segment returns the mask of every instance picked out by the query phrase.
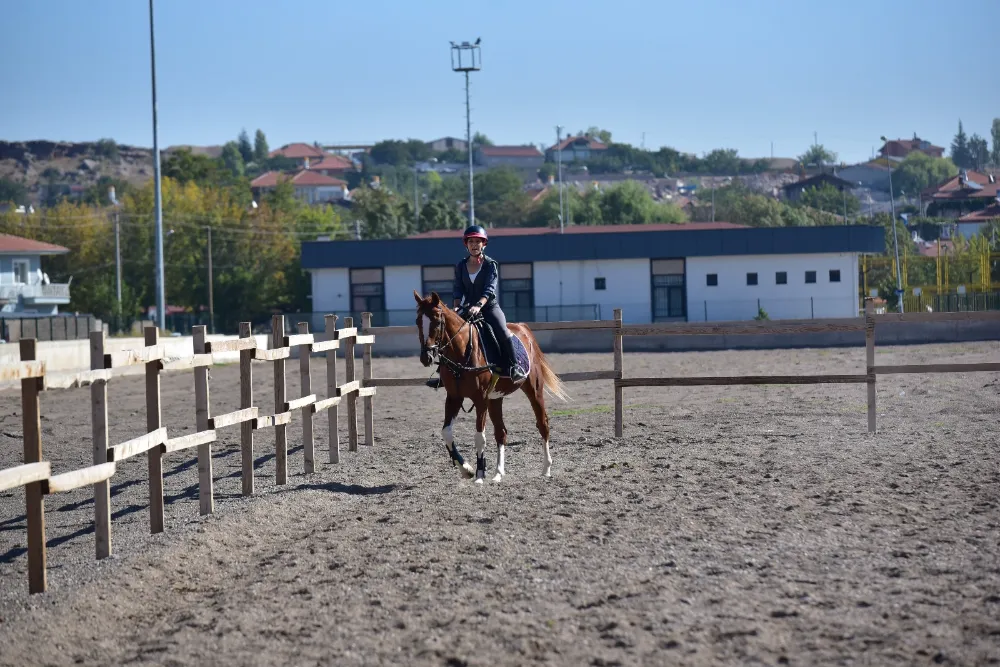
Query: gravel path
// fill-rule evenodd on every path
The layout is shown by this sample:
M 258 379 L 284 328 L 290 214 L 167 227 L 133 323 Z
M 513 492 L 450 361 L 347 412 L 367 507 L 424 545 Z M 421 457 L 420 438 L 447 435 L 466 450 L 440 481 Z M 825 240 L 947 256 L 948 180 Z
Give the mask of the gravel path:
M 889 376 L 879 381 L 879 435 L 867 435 L 864 385 L 626 389 L 625 438 L 612 439 L 611 382 L 570 383 L 571 403 L 549 402 L 553 431 L 553 479 L 540 478 L 541 453 L 528 401 L 518 394 L 504 405 L 509 428 L 506 480 L 480 487 L 462 479 L 446 457 L 439 436 L 444 394 L 421 388 L 383 388 L 376 398 L 375 447 L 346 452 L 346 418 L 341 416 L 342 464 L 327 465 L 326 417 L 317 418 L 318 471 L 303 475 L 298 414 L 289 428 L 289 484 L 275 487 L 272 433 L 257 435 L 256 497 L 240 497 L 239 427 L 228 427 L 215 447 L 216 514 L 199 518 L 194 450 L 168 455 L 165 464 L 166 532 L 149 536 L 145 457 L 124 462 L 113 480 L 113 558 L 95 562 L 90 488 L 46 498 L 49 593 L 27 596 L 23 491 L 0 493 L 0 665 L 53 664 L 261 665 L 362 664 L 462 665 L 791 664 L 1000 664 L 1000 425 L 1000 373 Z M 864 349 L 625 354 L 627 375 L 863 373 Z M 43 451 L 57 473 L 90 463 L 89 388 L 47 391 L 43 399 Z M 1000 342 L 878 349 L 878 363 L 1000 361 Z M 119 443 L 144 431 L 143 378 L 129 376 L 109 385 L 111 440 Z M 195 430 L 192 372 L 163 376 L 163 420 L 172 436 Z M 19 392 L 0 392 L 0 469 L 21 462 Z M 238 408 L 238 366 L 212 368 L 213 413 Z M 558 371 L 610 369 L 611 355 L 551 355 Z M 415 359 L 375 359 L 376 376 L 411 376 L 426 373 Z M 269 367 L 255 365 L 260 405 L 273 401 Z M 455 431 L 466 455 L 472 450 L 472 415 L 462 415 Z M 288 369 L 288 397 L 299 396 L 297 363 Z M 315 363 L 313 387 L 325 388 L 323 363 Z M 489 475 L 496 465 L 489 446 Z

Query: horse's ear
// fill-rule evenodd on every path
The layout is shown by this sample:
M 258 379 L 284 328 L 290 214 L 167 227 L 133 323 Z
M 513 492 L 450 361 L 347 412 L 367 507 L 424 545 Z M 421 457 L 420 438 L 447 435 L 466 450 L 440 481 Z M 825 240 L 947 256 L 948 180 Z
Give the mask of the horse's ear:
M 440 303 L 441 300 L 437 292 L 432 291 L 431 296 L 431 306 L 436 308 Z
M 423 302 L 421 297 L 415 289 L 413 293 L 415 300 L 419 306 Z

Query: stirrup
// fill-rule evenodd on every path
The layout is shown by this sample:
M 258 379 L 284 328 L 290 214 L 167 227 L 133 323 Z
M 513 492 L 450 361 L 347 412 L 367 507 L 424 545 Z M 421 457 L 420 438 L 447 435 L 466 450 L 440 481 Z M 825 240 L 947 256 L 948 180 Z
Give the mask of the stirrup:
M 426 381 L 425 385 L 435 390 L 439 389 L 441 385 L 441 381 L 440 377 L 436 378 L 432 378 Z

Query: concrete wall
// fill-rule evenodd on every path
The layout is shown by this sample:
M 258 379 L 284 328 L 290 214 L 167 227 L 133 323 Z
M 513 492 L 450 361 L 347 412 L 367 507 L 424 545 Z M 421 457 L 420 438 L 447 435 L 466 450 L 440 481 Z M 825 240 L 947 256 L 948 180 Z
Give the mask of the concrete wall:
M 347 268 L 311 269 L 312 293 L 313 312 L 332 313 L 338 313 L 350 311 L 350 293 L 349 274 Z
M 622 308 L 624 321 L 628 323 L 646 323 L 650 321 L 651 311 L 651 284 L 650 261 L 647 257 L 639 259 L 591 260 L 560 262 L 535 262 L 533 266 L 534 297 L 536 306 L 600 304 L 602 319 L 612 319 L 614 308 Z M 606 290 L 595 290 L 595 278 L 605 277 Z
M 421 292 L 422 288 L 422 271 L 420 265 L 410 266 L 389 266 L 384 268 L 384 285 L 386 310 L 398 310 L 412 311 L 414 314 L 410 321 L 415 317 L 415 303 L 412 294 L 414 290 Z M 448 297 L 450 303 L 450 293 Z

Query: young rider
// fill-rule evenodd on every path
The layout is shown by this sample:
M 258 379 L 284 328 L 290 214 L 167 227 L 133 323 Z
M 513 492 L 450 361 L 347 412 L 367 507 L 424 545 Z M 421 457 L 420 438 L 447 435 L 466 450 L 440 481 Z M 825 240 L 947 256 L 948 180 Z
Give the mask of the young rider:
M 471 225 L 465 231 L 462 239 L 470 255 L 455 265 L 455 276 L 453 286 L 453 305 L 457 309 L 464 301 L 467 305 L 467 312 L 470 317 L 480 313 L 491 328 L 500 344 L 501 352 L 504 356 L 503 367 L 510 369 L 510 377 L 515 382 L 519 382 L 526 377 L 521 368 L 516 364 L 512 338 L 514 334 L 507 328 L 506 318 L 498 302 L 497 294 L 499 287 L 499 266 L 496 260 L 484 254 L 484 249 L 488 242 L 486 230 L 478 225 Z M 437 389 L 439 385 L 439 379 L 432 379 L 426 384 Z

